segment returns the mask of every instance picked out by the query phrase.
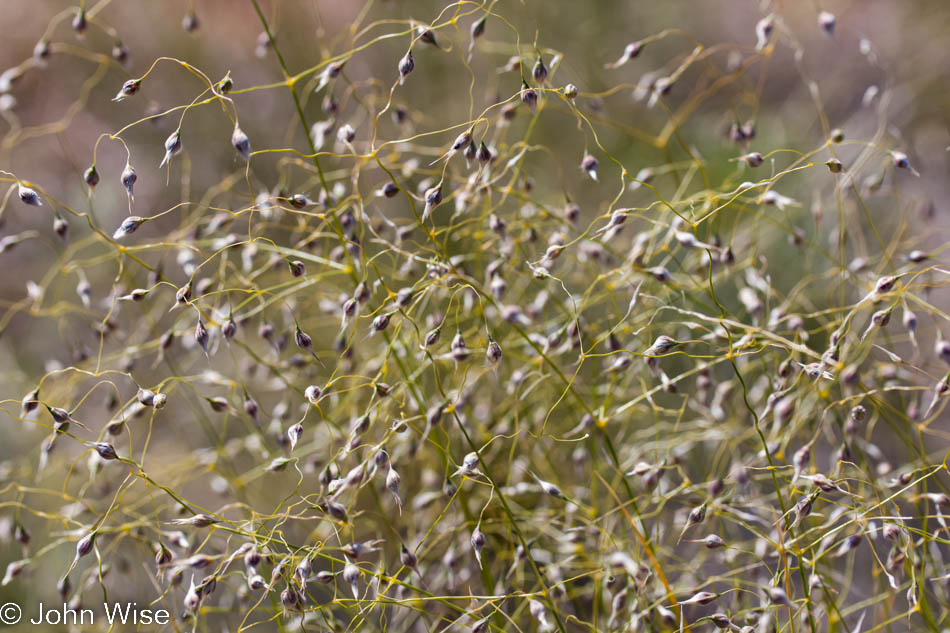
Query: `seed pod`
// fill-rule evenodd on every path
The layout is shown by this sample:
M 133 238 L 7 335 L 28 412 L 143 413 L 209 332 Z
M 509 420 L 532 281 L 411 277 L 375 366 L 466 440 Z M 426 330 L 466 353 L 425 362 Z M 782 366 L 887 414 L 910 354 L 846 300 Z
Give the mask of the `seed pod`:
M 208 355 L 208 345 L 210 338 L 209 333 L 201 318 L 199 316 L 195 330 L 195 340 L 201 347 L 206 355 Z
M 407 286 L 402 288 L 397 292 L 395 302 L 398 307 L 404 309 L 408 308 L 412 301 L 415 295 L 413 289 Z
M 665 629 L 671 629 L 675 627 L 677 622 L 677 619 L 673 611 L 659 604 L 656 607 L 657 614 L 662 624 Z
M 400 556 L 400 560 L 401 564 L 415 572 L 421 579 L 422 575 L 418 568 L 418 560 L 415 554 L 408 549 L 405 545 L 401 545 Z
M 81 558 L 89 554 L 92 550 L 95 542 L 96 534 L 95 532 L 91 532 L 77 542 L 76 551 L 76 559 Z
M 61 239 L 65 241 L 67 236 L 68 228 L 68 222 L 61 216 L 59 216 L 57 211 L 57 215 L 54 219 L 53 230 Z
M 678 344 L 676 340 L 671 337 L 664 335 L 660 335 L 648 349 L 643 353 L 648 356 L 656 356 L 665 354 Z
M 414 61 L 411 48 L 400 60 L 398 64 L 399 80 L 400 85 L 402 85 L 406 76 L 412 72 L 414 68 Z
M 526 82 L 523 81 L 520 93 L 520 98 L 523 103 L 528 106 L 532 113 L 535 114 L 537 109 L 538 98 L 538 94 L 536 90 L 528 86 Z
M 228 71 L 223 79 L 219 82 L 218 87 L 219 91 L 223 94 L 228 94 L 232 89 L 234 85 L 233 80 L 230 75 L 230 71 Z
M 444 404 L 438 404 L 429 408 L 426 415 L 427 428 L 431 428 L 439 425 L 442 419 L 444 408 Z
M 173 554 L 161 542 L 152 547 L 156 550 L 154 559 L 157 566 L 162 566 L 168 564 L 173 558 Z
M 707 605 L 714 601 L 718 598 L 718 594 L 706 591 L 702 591 L 695 594 L 688 599 L 679 603 L 680 604 L 694 604 Z
M 378 332 L 385 330 L 388 326 L 390 321 L 390 314 L 385 313 L 379 315 L 373 320 L 372 325 L 372 329 L 373 333 Z
M 113 446 L 109 443 L 99 442 L 95 446 L 97 452 L 102 459 L 109 460 L 114 460 L 119 458 Z
M 466 147 L 472 146 L 472 135 L 470 131 L 465 131 L 458 136 L 453 143 L 450 149 L 450 152 L 455 152 Z M 474 148 L 473 150 L 473 157 L 474 155 Z
M 643 48 L 643 43 L 639 41 L 635 41 L 625 46 L 622 56 L 614 63 L 605 65 L 608 68 L 617 68 L 624 65 L 629 61 L 639 56 Z
M 373 456 L 373 461 L 375 468 L 380 470 L 390 468 L 390 460 L 388 452 L 384 449 L 380 448 Z
M 319 572 L 314 576 L 314 580 L 322 584 L 328 584 L 332 582 L 335 576 L 332 572 L 324 570 Z
M 893 523 L 888 522 L 884 523 L 882 531 L 884 537 L 888 540 L 894 542 L 898 542 L 900 536 L 901 530 L 898 526 Z
M 89 188 L 91 192 L 100 181 L 100 177 L 98 172 L 94 164 L 85 171 L 83 177 L 84 181 Z
M 306 350 L 312 351 L 312 338 L 307 334 L 301 331 L 299 327 L 295 327 L 295 342 L 299 348 Z
M 502 356 L 502 352 L 501 347 L 493 339 L 489 343 L 486 353 L 486 357 L 491 364 L 496 364 L 500 360 Z
M 534 599 L 529 599 L 529 612 L 539 623 L 542 629 L 548 629 L 550 626 L 547 619 L 545 606 L 539 601 Z
M 461 361 L 468 357 L 469 353 L 466 343 L 460 331 L 457 332 L 451 343 L 450 347 L 453 358 L 457 361 Z
M 327 501 L 325 510 L 330 516 L 339 521 L 344 522 L 348 522 L 348 515 L 345 507 L 340 503 L 333 501 Z
M 793 465 L 795 469 L 796 476 L 804 470 L 810 458 L 810 450 L 807 445 L 802 447 L 797 451 L 795 453 L 793 457 Z
M 293 260 L 287 264 L 293 277 L 300 277 L 304 275 L 306 271 L 305 265 L 302 261 L 298 260 Z
M 354 128 L 349 124 L 345 124 L 339 128 L 337 132 L 337 137 L 340 142 L 345 143 L 351 143 L 355 139 L 356 133 Z
M 129 294 L 119 297 L 119 300 L 129 300 L 135 302 L 141 302 L 147 297 L 150 292 L 149 290 L 141 288 L 137 288 L 132 290 Z
M 245 393 L 244 397 L 243 406 L 244 410 L 250 417 L 256 421 L 258 420 L 259 410 L 259 405 L 249 394 Z
M 478 154 L 478 149 L 475 145 L 475 141 L 469 141 L 468 145 L 465 146 L 465 152 L 461 155 L 465 156 L 465 161 L 467 165 L 472 162 Z
M 552 483 L 542 480 L 532 473 L 533 476 L 545 494 L 558 499 L 563 499 L 565 498 L 563 493 L 558 486 Z
M 691 527 L 704 521 L 706 514 L 706 505 L 702 503 L 702 505 L 695 507 L 689 512 L 686 523 L 683 529 L 683 533 Z
M 825 164 L 828 168 L 830 172 L 836 174 L 840 173 L 844 170 L 843 165 L 839 159 L 833 158 L 825 162 Z
M 543 60 L 540 54 L 532 70 L 532 76 L 540 85 L 544 84 L 549 74 L 549 72 L 543 61 Z
M 879 278 L 875 284 L 874 293 L 879 295 L 884 294 L 892 290 L 897 280 L 897 276 L 887 276 L 885 277 Z
M 68 429 L 69 423 L 74 421 L 68 411 L 64 409 L 56 407 L 46 407 L 54 421 L 54 429 L 61 431 L 64 431 Z
M 563 88 L 563 95 L 573 103 L 575 99 L 579 93 L 577 86 L 572 83 L 567 83 Z
M 197 15 L 193 10 L 189 10 L 182 19 L 182 27 L 185 31 L 190 33 L 196 31 L 200 25 Z
M 122 41 L 116 41 L 113 45 L 111 52 L 112 58 L 124 66 L 127 66 L 130 59 L 130 52 L 127 46 Z
M 890 152 L 893 165 L 897 168 L 908 170 L 915 176 L 919 176 L 919 173 L 910 165 L 908 157 L 905 153 L 898 151 L 892 151 Z
M 399 193 L 399 189 L 397 185 L 391 181 L 389 181 L 382 187 L 381 191 L 382 195 L 387 198 L 391 198 L 395 196 Z
M 126 166 L 120 176 L 120 180 L 127 192 L 130 203 L 134 200 L 133 188 L 137 179 L 137 175 L 134 168 L 127 162 Z
M 819 26 L 827 35 L 832 36 L 834 35 L 836 20 L 835 16 L 831 13 L 827 11 L 822 11 L 818 14 L 817 21 Z
M 287 609 L 296 608 L 298 605 L 300 598 L 296 591 L 291 587 L 289 586 L 281 592 L 280 597 L 282 605 Z
M 146 221 L 144 218 L 136 216 L 129 216 L 121 223 L 119 228 L 114 233 L 112 237 L 114 240 L 118 240 L 135 231 Z
M 224 336 L 225 340 L 229 342 L 235 335 L 237 330 L 237 325 L 233 319 L 229 317 L 225 323 L 222 328 L 222 335 Z
M 434 33 L 430 28 L 420 25 L 415 28 L 419 40 L 427 44 L 438 47 L 438 44 Z
M 78 10 L 71 23 L 72 27 L 78 37 L 82 38 L 88 25 L 86 15 L 85 8 L 81 6 Z
M 152 406 L 154 402 L 155 393 L 148 389 L 140 388 L 136 395 L 138 402 L 145 406 Z
M 33 189 L 18 182 L 18 196 L 23 203 L 32 206 L 42 206 L 42 202 L 37 192 Z
M 821 473 L 817 473 L 811 477 L 814 485 L 824 492 L 831 492 L 839 489 L 837 484 L 826 476 Z
M 256 591 L 262 589 L 266 587 L 266 581 L 260 574 L 255 574 L 248 577 L 248 586 L 252 591 Z
M 846 555 L 861 545 L 861 535 L 852 534 L 845 539 L 833 555 L 835 557 L 845 556 Z
M 482 562 L 481 555 L 487 541 L 485 534 L 484 534 L 477 525 L 471 535 L 471 544 L 475 554 L 476 559 L 480 568 L 482 568 Z
M 948 364 L 950 364 L 950 341 L 944 339 L 940 339 L 935 342 L 934 350 L 935 354 Z
M 385 484 L 387 489 L 391 492 L 394 497 L 400 512 L 402 508 L 401 499 L 398 492 L 401 481 L 401 477 L 395 469 L 390 465 L 387 475 Z
M 180 130 L 176 130 L 167 137 L 164 144 L 165 154 L 159 166 L 160 168 L 168 164 L 173 156 L 178 154 L 181 150 L 182 146 L 180 135 Z
M 245 132 L 236 124 L 231 137 L 231 144 L 244 160 L 249 160 L 251 150 L 249 138 Z
M 917 317 L 915 313 L 905 308 L 903 315 L 902 322 L 905 328 L 912 334 L 916 331 L 918 321 Z
M 761 153 L 757 152 L 750 152 L 739 157 L 739 159 L 746 163 L 749 167 L 754 168 L 758 167 L 763 164 L 764 158 Z
M 431 346 L 436 344 L 440 338 L 441 334 L 441 325 L 428 332 L 425 337 L 423 344 L 423 348 L 427 348 Z
M 371 291 L 368 285 L 364 282 L 360 282 L 354 291 L 354 297 L 360 304 L 365 303 L 369 299 L 371 295 Z
M 259 58 L 263 58 L 266 56 L 272 45 L 271 35 L 267 31 L 263 31 L 257 36 L 255 50 L 255 55 Z
M 174 521 L 174 523 L 181 525 L 189 525 L 198 528 L 204 528 L 219 522 L 216 518 L 207 514 L 200 513 L 188 518 Z
M 731 629 L 733 625 L 731 621 L 727 615 L 720 613 L 716 613 L 708 617 L 718 629 Z
M 319 387 L 315 385 L 311 385 L 306 388 L 305 393 L 305 397 L 311 404 L 316 405 L 319 400 L 321 396 L 321 391 Z
M 307 196 L 298 193 L 293 195 L 287 199 L 291 206 L 297 209 L 302 209 L 313 203 Z
M 598 180 L 597 172 L 598 166 L 598 162 L 596 158 L 589 154 L 585 154 L 581 163 L 581 168 L 589 177 L 595 181 Z
M 48 39 L 44 38 L 36 43 L 33 50 L 33 56 L 38 62 L 48 59 L 51 53 L 50 42 Z
M 755 29 L 757 39 L 756 50 L 762 50 L 766 45 L 774 29 L 774 19 L 771 15 L 762 19 L 756 24 Z
M 298 423 L 293 425 L 288 429 L 287 434 L 288 438 L 290 442 L 291 450 L 293 450 L 298 442 L 303 432 L 303 428 L 302 424 Z
M 426 190 L 424 196 L 425 200 L 425 204 L 422 218 L 424 222 L 433 210 L 442 202 L 442 189 L 441 191 L 442 182 Z
M 344 567 L 343 574 L 343 578 L 346 583 L 350 585 L 355 600 L 359 598 L 358 583 L 362 572 L 356 565 L 349 561 L 348 560 Z
M 153 399 L 152 405 L 154 409 L 163 409 L 167 402 L 167 395 L 163 393 L 156 393 Z
M 485 15 L 473 23 L 470 29 L 470 35 L 473 40 L 478 38 L 484 34 L 487 19 L 487 15 Z
M 705 547 L 712 549 L 723 547 L 725 544 L 722 538 L 715 534 L 708 534 L 702 541 Z
M 491 151 L 485 143 L 485 141 L 479 141 L 477 159 L 483 166 L 489 163 L 493 157 Z
M 119 91 L 112 100 L 114 102 L 119 102 L 138 93 L 141 86 L 141 80 L 137 79 L 130 79 L 123 83 Z
M 189 303 L 192 297 L 192 285 L 190 281 L 177 290 L 176 295 L 176 305 L 185 305 Z
M 775 586 L 767 588 L 767 591 L 770 601 L 774 604 L 790 607 L 794 606 L 786 593 L 782 588 Z
M 31 535 L 23 525 L 17 522 L 15 525 L 13 535 L 15 540 L 23 546 L 25 547 L 28 546 L 31 540 Z
M 24 417 L 31 412 L 37 409 L 39 402 L 38 398 L 40 389 L 36 388 L 25 396 L 21 401 L 21 416 Z
M 183 601 L 183 605 L 187 611 L 194 611 L 199 606 L 201 597 L 200 592 L 194 582 L 194 577 L 192 577 L 190 586 Z

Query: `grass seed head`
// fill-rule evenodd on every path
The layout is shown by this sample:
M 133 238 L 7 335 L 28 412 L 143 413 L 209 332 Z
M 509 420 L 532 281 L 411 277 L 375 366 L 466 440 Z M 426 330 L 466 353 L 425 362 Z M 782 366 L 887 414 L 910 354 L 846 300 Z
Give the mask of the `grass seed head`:
M 399 81 L 401 85 L 407 76 L 414 70 L 415 64 L 411 48 L 399 61 L 397 66 L 399 75 Z

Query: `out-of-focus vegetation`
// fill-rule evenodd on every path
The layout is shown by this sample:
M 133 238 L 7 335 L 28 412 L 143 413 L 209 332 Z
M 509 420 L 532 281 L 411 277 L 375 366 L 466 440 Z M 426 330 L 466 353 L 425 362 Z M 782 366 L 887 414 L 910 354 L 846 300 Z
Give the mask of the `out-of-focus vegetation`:
M 97 609 L 96 630 L 109 628 L 100 604 L 132 601 L 171 612 L 173 630 L 624 631 L 659 630 L 827 631 L 942 630 L 948 618 L 948 423 L 950 384 L 948 218 L 950 7 L 944 2 L 684 2 L 196 0 L 69 3 L 8 0 L 0 56 L 0 263 L 0 366 L 3 370 L 0 465 L 1 604 L 16 603 L 31 618 L 39 602 Z

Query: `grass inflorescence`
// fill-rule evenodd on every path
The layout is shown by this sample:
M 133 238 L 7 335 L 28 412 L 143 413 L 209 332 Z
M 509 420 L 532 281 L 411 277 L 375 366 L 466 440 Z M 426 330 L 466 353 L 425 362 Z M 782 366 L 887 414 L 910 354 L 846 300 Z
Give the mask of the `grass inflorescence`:
M 935 71 L 924 68 L 914 82 L 861 29 L 827 10 L 768 2 L 721 31 L 671 7 L 632 20 L 632 8 L 594 28 L 574 3 L 461 0 L 453 3 L 211 2 L 140 17 L 105 0 L 55 13 L 24 60 L 0 75 L 0 112 L 4 119 L 0 254 L 10 280 L 3 283 L 4 453 L 0 506 L 6 568 L 2 596 L 81 605 L 122 599 L 169 610 L 174 630 L 611 631 L 942 631 L 950 614 L 946 557 L 950 554 L 947 403 L 950 399 L 946 244 L 933 166 L 946 160 L 930 109 L 913 105 Z

